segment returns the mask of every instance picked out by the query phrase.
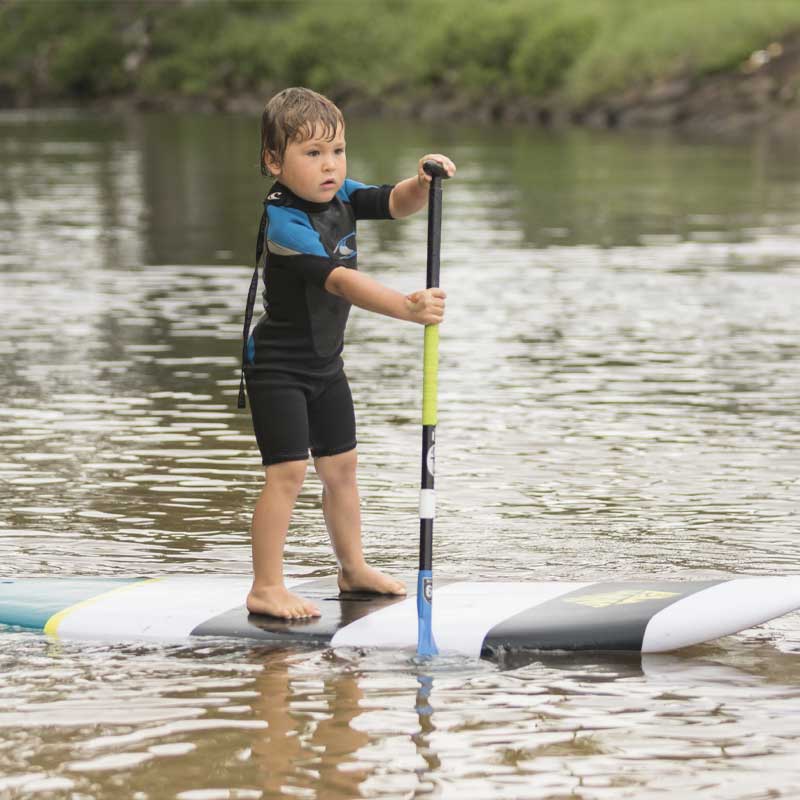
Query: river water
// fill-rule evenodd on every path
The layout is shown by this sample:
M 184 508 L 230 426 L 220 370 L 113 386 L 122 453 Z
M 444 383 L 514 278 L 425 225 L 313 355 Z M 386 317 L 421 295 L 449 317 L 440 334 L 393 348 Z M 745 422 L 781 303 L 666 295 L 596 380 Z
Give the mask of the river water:
M 442 283 L 448 292 L 448 314 L 441 333 L 435 574 L 523 580 L 665 577 L 684 579 L 797 573 L 800 423 L 800 150 L 762 140 L 739 143 L 685 141 L 660 134 L 547 133 L 355 121 L 348 132 L 350 176 L 377 184 L 413 174 L 418 156 L 436 149 L 454 157 L 459 175 L 445 186 Z M 60 643 L 25 631 L 0 633 L 0 798 L 371 798 L 757 798 L 800 797 L 800 614 L 793 614 L 742 634 L 664 657 L 550 656 L 497 663 L 450 659 L 419 666 L 402 653 L 272 650 L 221 641 L 181 645 Z M 265 186 L 257 171 L 258 120 L 242 116 L 114 116 L 48 112 L 0 117 L 0 576 L 115 575 L 248 572 L 248 519 L 263 478 L 247 415 L 235 409 L 240 327 Z M 372 563 L 399 574 L 416 569 L 421 328 L 353 310 L 345 356 L 357 410 L 366 549 Z M 400 222 L 361 223 L 360 268 L 404 292 L 424 282 L 425 214 Z M 319 484 L 310 473 L 286 544 L 287 571 L 322 576 L 335 570 L 320 511 Z

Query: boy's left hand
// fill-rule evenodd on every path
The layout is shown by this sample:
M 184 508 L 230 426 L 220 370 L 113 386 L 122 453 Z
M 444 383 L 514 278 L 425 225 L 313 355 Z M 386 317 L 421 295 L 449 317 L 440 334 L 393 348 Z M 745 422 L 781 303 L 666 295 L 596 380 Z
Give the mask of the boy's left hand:
M 418 165 L 418 181 L 420 186 L 425 186 L 426 183 L 430 183 L 432 179 L 423 169 L 423 165 L 425 161 L 432 160 L 440 163 L 450 178 L 456 173 L 456 167 L 453 161 L 446 156 L 441 154 L 427 154 L 420 159 Z
M 409 313 L 409 320 L 423 325 L 440 324 L 444 317 L 446 292 L 438 287 L 432 287 L 406 295 L 405 302 L 406 309 Z

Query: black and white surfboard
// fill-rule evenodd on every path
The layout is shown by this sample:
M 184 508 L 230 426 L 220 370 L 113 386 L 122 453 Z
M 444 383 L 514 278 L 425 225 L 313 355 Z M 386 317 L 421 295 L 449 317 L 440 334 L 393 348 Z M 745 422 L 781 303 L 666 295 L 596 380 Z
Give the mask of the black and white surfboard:
M 666 652 L 740 631 L 800 608 L 800 576 L 682 582 L 663 580 L 616 582 L 499 582 L 437 581 L 432 627 L 440 652 L 487 657 L 504 650 L 568 650 Z M 74 639 L 183 641 L 196 637 L 230 637 L 284 645 L 298 643 L 338 647 L 416 649 L 418 623 L 415 596 L 395 597 L 356 593 L 339 594 L 335 578 L 289 580 L 287 585 L 318 604 L 322 617 L 303 621 L 285 621 L 248 613 L 243 603 L 250 586 L 249 576 L 206 575 L 145 578 L 34 578 L 0 579 L 0 625 L 42 631 L 51 636 Z

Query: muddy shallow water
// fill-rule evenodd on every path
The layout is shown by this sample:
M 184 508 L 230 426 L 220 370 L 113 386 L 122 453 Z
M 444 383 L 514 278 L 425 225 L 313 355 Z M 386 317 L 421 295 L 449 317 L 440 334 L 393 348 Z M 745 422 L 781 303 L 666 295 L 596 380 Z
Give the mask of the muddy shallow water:
M 448 317 L 441 331 L 435 574 L 497 579 L 696 578 L 797 573 L 800 444 L 800 163 L 795 152 L 753 143 L 723 146 L 674 139 L 353 123 L 347 135 L 352 177 L 378 183 L 405 176 L 428 149 L 448 152 L 459 165 L 458 179 L 446 185 L 442 283 L 448 292 Z M 497 663 L 449 659 L 423 666 L 401 653 L 266 650 L 223 641 L 181 646 L 55 642 L 27 632 L 4 632 L 0 646 L 0 797 L 270 798 L 440 797 L 503 798 L 795 797 L 800 791 L 796 753 L 800 727 L 800 615 L 794 614 L 734 637 L 664 657 L 553 656 Z M 258 121 L 244 117 L 161 116 L 108 118 L 64 113 L 0 117 L 0 281 L 0 556 L 3 576 L 248 572 L 248 520 L 262 477 L 247 415 L 236 410 L 238 339 L 263 186 L 255 168 Z M 373 564 L 405 573 L 416 566 L 421 329 L 353 310 L 345 358 L 357 408 L 366 547 Z M 361 224 L 360 268 L 402 290 L 417 289 L 424 277 L 425 219 Z M 288 570 L 325 576 L 335 569 L 320 513 L 319 484 L 311 474 L 295 515 L 286 553 Z

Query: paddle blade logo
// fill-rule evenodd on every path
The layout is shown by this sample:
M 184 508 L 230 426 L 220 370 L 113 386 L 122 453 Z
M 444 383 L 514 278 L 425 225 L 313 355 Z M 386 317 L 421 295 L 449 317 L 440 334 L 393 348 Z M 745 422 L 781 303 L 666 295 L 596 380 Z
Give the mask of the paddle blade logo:
M 675 592 L 648 590 L 629 589 L 592 595 L 586 595 L 570 598 L 565 598 L 564 602 L 596 608 L 604 608 L 615 605 L 625 605 L 665 599 L 679 596 L 680 592 Z
M 433 477 L 435 474 L 435 445 L 431 445 L 427 453 L 426 466 L 429 475 Z
M 433 587 L 432 578 L 423 578 L 423 595 L 427 603 L 431 603 L 432 599 Z

